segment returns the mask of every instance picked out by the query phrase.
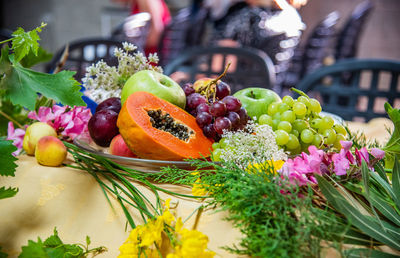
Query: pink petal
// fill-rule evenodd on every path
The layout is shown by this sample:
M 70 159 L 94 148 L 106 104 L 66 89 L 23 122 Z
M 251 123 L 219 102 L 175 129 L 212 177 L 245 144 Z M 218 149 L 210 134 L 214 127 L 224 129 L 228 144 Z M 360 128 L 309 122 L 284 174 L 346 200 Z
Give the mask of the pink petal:
M 347 171 L 350 167 L 350 163 L 348 159 L 342 154 L 333 154 L 333 157 L 332 157 L 334 164 L 334 173 L 335 171 L 336 175 L 342 176 L 340 175 L 346 175 L 347 173 Z
M 340 141 L 342 147 L 347 151 L 351 148 L 352 144 L 352 141 Z
M 371 154 L 376 158 L 380 160 L 380 159 L 384 158 L 385 154 L 385 151 L 382 150 L 377 148 L 372 148 L 371 150 Z

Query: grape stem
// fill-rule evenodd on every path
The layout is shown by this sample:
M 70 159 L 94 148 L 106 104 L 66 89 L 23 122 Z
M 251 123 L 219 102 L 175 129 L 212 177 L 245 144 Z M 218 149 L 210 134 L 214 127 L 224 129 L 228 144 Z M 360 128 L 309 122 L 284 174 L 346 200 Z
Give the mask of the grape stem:
M 216 91 L 213 92 L 212 87 L 212 85 L 216 85 L 219 80 L 225 76 L 231 64 L 231 62 L 229 62 L 226 66 L 222 74 L 220 75 L 216 78 L 212 80 L 204 86 L 198 88 L 197 92 L 201 92 L 204 91 L 206 96 L 207 96 L 207 101 L 211 94 L 213 94 L 213 101 L 215 101 L 216 93 Z
M 250 97 L 254 98 L 255 100 L 256 97 L 253 91 L 250 91 Z
M 300 95 L 308 98 L 309 100 L 310 98 L 307 94 L 300 90 L 293 87 L 290 89 L 290 90 L 295 92 Z

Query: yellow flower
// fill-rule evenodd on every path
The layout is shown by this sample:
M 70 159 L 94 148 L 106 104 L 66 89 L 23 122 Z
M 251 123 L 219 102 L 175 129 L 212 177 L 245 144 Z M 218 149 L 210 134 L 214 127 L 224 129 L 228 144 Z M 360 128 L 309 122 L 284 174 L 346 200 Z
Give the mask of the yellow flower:
M 262 163 L 255 163 L 249 164 L 249 165 L 246 170 L 248 172 L 264 170 L 264 169 L 269 172 L 271 172 L 274 174 L 276 174 L 279 169 L 281 169 L 284 163 L 284 161 L 282 160 L 275 161 L 273 160 L 269 160 Z
M 172 258 L 193 258 L 197 257 L 204 258 L 212 257 L 216 254 L 210 251 L 206 251 L 208 242 L 208 237 L 202 233 L 196 230 L 190 230 L 183 228 L 183 223 L 180 217 L 177 219 L 174 227 L 172 223 L 175 219 L 175 218 L 169 209 L 170 199 L 168 199 L 165 204 L 165 208 L 163 214 L 155 218 L 157 219 L 149 220 L 145 225 L 140 225 L 133 229 L 124 244 L 119 247 L 120 253 L 119 258 L 129 258 L 138 257 L 140 252 L 142 257 L 159 257 L 161 251 L 163 257 Z M 167 223 L 169 226 L 169 230 L 172 234 L 172 238 L 176 240 L 172 243 L 178 243 L 173 246 L 164 231 Z
M 206 196 L 208 192 L 206 190 L 203 186 L 201 182 L 201 180 L 202 179 L 198 178 L 193 185 L 192 190 L 192 191 L 193 196 Z
M 205 258 L 214 257 L 215 253 L 211 251 L 207 251 L 208 237 L 202 233 L 196 230 L 189 230 L 185 228 L 179 231 L 180 235 L 180 244 L 175 247 L 175 253 L 168 254 L 167 258 Z

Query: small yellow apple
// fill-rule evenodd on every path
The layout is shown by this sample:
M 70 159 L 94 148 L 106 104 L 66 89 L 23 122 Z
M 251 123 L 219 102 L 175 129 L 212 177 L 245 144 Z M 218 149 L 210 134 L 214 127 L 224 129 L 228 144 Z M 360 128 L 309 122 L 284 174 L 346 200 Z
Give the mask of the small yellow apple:
M 35 149 L 35 156 L 38 163 L 42 165 L 49 166 L 53 166 L 53 167 L 61 165 L 65 159 L 67 155 L 67 150 L 64 144 L 57 137 L 51 136 L 43 136 L 38 142 Z
M 209 83 L 213 80 L 214 80 L 214 79 L 206 77 L 202 77 L 204 78 L 201 78 L 197 80 L 193 83 L 193 88 L 197 91 L 202 87 L 203 87 Z
M 42 122 L 35 122 L 27 128 L 23 141 L 23 148 L 29 156 L 34 154 L 36 145 L 39 140 L 44 136 L 52 136 L 56 137 L 57 135 L 55 129 L 46 123 Z

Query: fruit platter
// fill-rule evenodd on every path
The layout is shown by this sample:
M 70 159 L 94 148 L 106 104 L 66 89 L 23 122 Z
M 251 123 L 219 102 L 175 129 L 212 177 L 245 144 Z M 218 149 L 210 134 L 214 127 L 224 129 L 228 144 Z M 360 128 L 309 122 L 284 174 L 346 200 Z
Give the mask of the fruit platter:
M 391 257 L 400 254 L 400 161 L 400 110 L 386 103 L 384 107 L 393 126 L 385 143 L 369 142 L 363 136 L 351 131 L 340 117 L 324 112 L 320 101 L 295 88 L 290 95 L 280 96 L 274 91 L 256 85 L 233 92 L 225 79 L 229 74 L 229 64 L 217 78 L 201 78 L 183 85 L 178 84 L 157 65 L 158 59 L 156 53 L 145 57 L 134 45 L 125 42 L 114 54 L 118 61 L 118 66 L 111 66 L 102 61 L 89 65 L 81 85 L 73 79 L 74 72 L 66 71 L 50 74 L 38 73 L 27 66 L 44 60 L 38 42 L 38 33 L 47 25 L 43 25 L 27 33 L 21 28 L 14 33 L 9 46 L 4 47 L 1 53 L 1 97 L 0 116 L 7 121 L 0 143 L 0 167 L 4 167 L 0 174 L 9 178 L 18 177 L 18 167 L 31 167 L 32 160 L 47 173 L 35 180 L 45 187 L 49 179 L 65 174 L 61 181 L 66 183 L 71 177 L 87 179 L 102 194 L 113 213 L 117 204 L 124 221 L 113 224 L 119 226 L 125 240 L 113 247 L 120 257 L 215 257 L 219 251 L 209 249 L 217 240 L 200 231 L 199 221 L 203 214 L 225 214 L 222 220 L 204 219 L 209 225 L 221 224 L 223 220 L 240 233 L 237 243 L 230 243 L 223 247 L 226 254 L 256 257 L 320 257 L 333 252 L 333 257 Z M 64 244 L 55 228 L 53 235 L 45 240 L 30 240 L 22 248 L 21 257 L 36 257 L 35 253 L 57 253 L 58 257 L 76 252 L 76 257 L 105 254 L 105 247 L 89 248 L 90 238 L 86 238 L 86 244 Z M 7 205 L 13 210 L 12 198 L 21 203 L 26 215 L 37 213 L 25 211 L 25 207 L 45 210 L 45 204 L 28 205 L 18 198 L 18 188 L 0 186 L 0 199 L 8 199 Z M 178 202 L 190 203 L 191 210 L 185 219 L 177 211 Z M 60 185 L 51 185 L 52 193 L 45 196 L 48 203 L 62 193 Z M 85 204 L 78 202 L 71 218 L 78 221 L 77 213 Z M 89 108 L 83 100 L 83 94 L 97 104 Z M 16 215 L 9 211 L 6 216 L 0 215 L 0 222 Z M 66 209 L 69 205 L 59 204 L 50 211 Z M 19 178 L 21 182 L 33 175 L 26 172 Z M 98 223 L 105 227 L 110 225 L 106 220 Z M 95 209 L 96 219 L 108 212 L 97 213 Z M 0 234 L 0 245 L 7 236 Z M 26 199 L 35 194 L 25 192 Z M 92 224 L 90 218 L 82 224 Z M 81 192 L 85 187 L 70 192 Z M 0 248 L 0 257 L 6 256 Z M 190 227 L 186 221 L 193 221 Z

